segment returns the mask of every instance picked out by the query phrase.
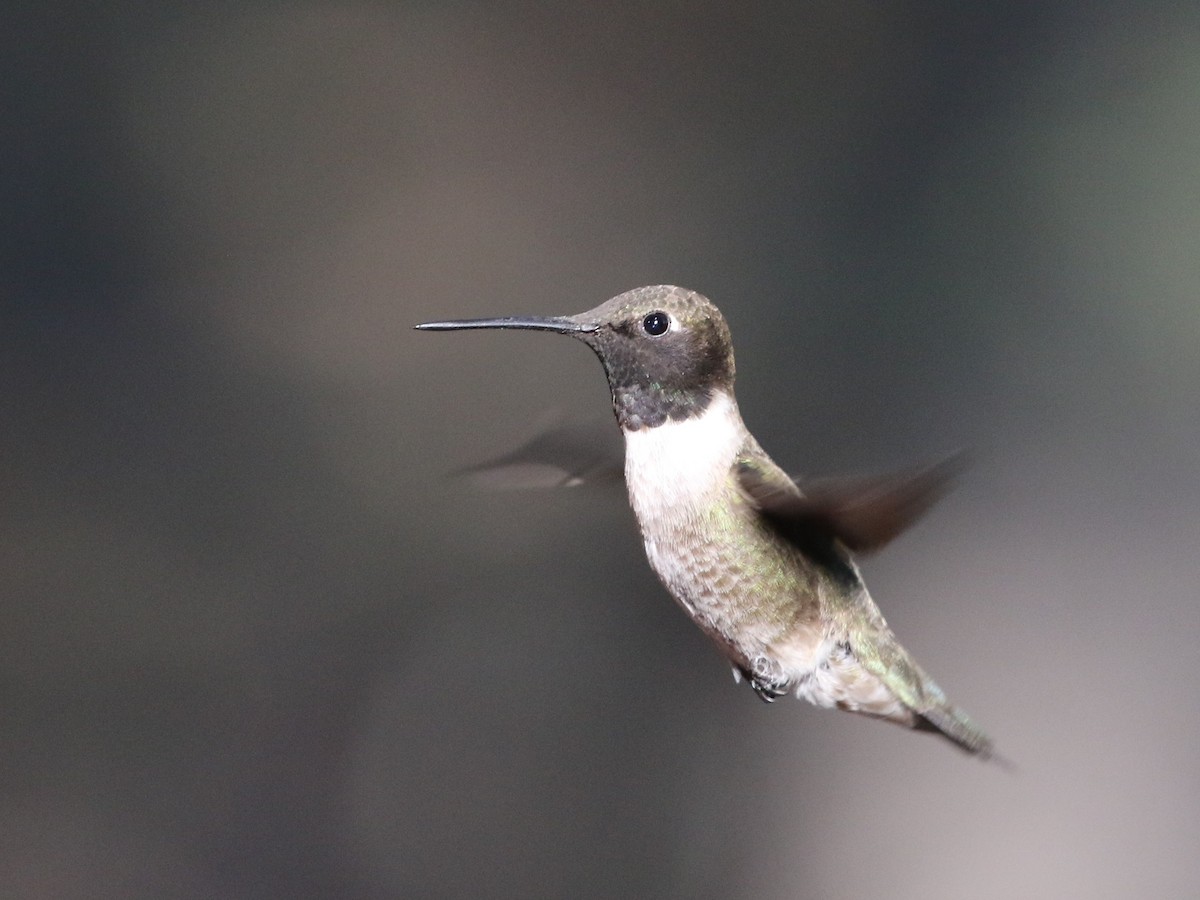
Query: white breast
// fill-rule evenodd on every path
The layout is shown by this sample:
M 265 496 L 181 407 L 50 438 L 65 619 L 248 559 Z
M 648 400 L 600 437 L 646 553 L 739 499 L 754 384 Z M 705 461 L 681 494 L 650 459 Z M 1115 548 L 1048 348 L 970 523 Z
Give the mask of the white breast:
M 728 481 L 730 468 L 745 440 L 746 432 L 733 397 L 724 391 L 715 394 L 708 408 L 700 415 L 678 422 L 669 421 L 656 427 L 626 432 L 626 478 L 631 504 L 644 530 L 652 529 L 655 522 L 665 518 L 677 520 L 708 499 Z
M 717 607 L 721 599 L 710 590 L 705 574 L 718 564 L 723 548 L 712 544 L 710 535 L 699 532 L 715 504 L 721 503 L 720 492 L 728 490 L 731 467 L 747 436 L 733 397 L 723 392 L 716 394 L 703 414 L 682 421 L 626 432 L 626 480 L 632 506 L 639 523 L 648 560 L 670 593 L 704 629 L 725 633 Z

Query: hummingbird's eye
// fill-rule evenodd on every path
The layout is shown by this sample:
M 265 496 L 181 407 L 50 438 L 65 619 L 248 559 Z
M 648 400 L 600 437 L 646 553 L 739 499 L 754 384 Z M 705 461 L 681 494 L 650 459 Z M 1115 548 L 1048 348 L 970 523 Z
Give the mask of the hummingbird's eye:
M 665 312 L 653 312 L 643 319 L 643 328 L 646 333 L 652 336 L 658 336 L 663 334 L 669 329 L 671 322 L 670 318 Z

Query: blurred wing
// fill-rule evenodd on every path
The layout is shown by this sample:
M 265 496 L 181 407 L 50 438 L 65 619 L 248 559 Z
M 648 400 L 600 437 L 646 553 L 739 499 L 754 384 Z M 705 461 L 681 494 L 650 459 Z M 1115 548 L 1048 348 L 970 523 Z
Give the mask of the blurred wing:
M 614 447 L 611 426 L 604 428 L 602 434 L 599 427 L 576 423 L 545 430 L 511 452 L 487 461 L 457 470 L 454 475 L 464 477 L 482 487 L 502 490 L 571 487 L 589 484 L 618 483 L 623 479 L 623 460 L 618 447 Z
M 965 466 L 965 455 L 959 454 L 925 468 L 881 476 L 827 479 L 805 483 L 804 494 L 798 493 L 790 480 L 784 481 L 764 467 L 750 462 L 743 462 L 737 469 L 741 487 L 771 523 L 789 540 L 805 548 L 834 537 L 852 551 L 865 554 L 879 550 L 911 525 L 947 492 L 954 478 Z

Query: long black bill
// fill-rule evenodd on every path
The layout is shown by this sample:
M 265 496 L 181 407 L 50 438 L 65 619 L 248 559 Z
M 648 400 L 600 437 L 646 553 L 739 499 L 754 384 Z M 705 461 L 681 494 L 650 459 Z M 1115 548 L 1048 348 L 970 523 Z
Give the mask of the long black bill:
M 504 317 L 500 318 L 455 320 L 441 322 L 432 322 L 415 325 L 415 330 L 441 331 L 475 329 L 513 329 L 549 331 L 566 334 L 576 334 L 596 331 L 597 325 L 581 323 L 569 317 Z

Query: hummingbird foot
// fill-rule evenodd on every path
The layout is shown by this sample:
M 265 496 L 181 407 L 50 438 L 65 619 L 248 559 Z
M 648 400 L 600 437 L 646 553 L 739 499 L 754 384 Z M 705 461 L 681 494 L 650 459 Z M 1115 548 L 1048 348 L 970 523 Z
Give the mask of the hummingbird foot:
M 771 703 L 778 698 L 789 693 L 788 683 L 779 664 L 775 661 L 765 656 L 758 656 L 750 661 L 749 668 L 742 668 L 741 671 L 754 691 L 763 702 Z

